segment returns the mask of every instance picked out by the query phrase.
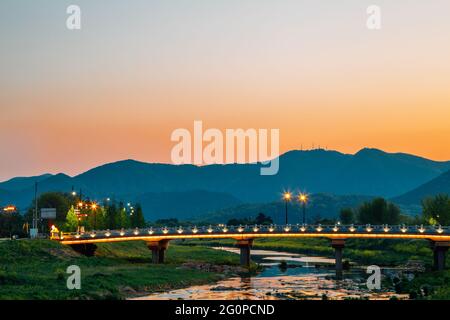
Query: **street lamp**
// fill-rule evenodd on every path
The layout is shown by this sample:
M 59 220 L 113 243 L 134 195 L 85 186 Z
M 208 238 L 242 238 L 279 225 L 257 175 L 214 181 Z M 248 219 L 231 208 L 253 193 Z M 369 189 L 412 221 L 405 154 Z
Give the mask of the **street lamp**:
M 98 206 L 96 203 L 92 203 L 91 206 L 92 211 L 93 209 L 94 217 L 94 229 L 97 229 L 97 214 L 96 210 Z
M 302 204 L 303 218 L 303 224 L 307 223 L 306 222 L 306 205 L 309 199 L 308 200 L 308 195 L 303 193 L 301 193 L 298 195 L 298 199 L 301 204 Z
M 288 202 L 292 201 L 291 200 L 292 196 L 290 192 L 285 192 L 283 195 L 283 199 L 285 202 L 285 223 L 287 226 L 288 222 Z

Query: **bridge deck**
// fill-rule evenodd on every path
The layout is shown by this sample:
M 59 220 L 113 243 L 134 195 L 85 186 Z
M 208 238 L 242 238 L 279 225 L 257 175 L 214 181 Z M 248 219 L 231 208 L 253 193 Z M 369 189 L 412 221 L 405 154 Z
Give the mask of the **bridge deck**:
M 388 226 L 304 226 L 278 226 L 228 227 L 224 226 L 220 227 L 166 228 L 153 228 L 126 230 L 102 231 L 98 231 L 79 234 L 75 233 L 64 233 L 51 237 L 66 245 L 109 242 L 138 241 L 144 241 L 151 242 L 165 240 L 194 239 L 232 239 L 239 240 L 263 238 L 315 238 L 348 239 L 356 238 L 367 239 L 417 239 L 430 240 L 438 242 L 445 242 L 450 241 L 450 227 Z

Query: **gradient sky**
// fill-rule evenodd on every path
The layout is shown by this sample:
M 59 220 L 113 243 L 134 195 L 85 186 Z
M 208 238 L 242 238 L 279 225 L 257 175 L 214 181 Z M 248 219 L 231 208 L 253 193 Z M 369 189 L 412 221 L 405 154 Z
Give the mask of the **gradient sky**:
M 15 176 L 63 172 L 73 175 L 100 164 L 130 158 L 150 162 L 169 162 L 171 148 L 170 133 L 177 128 L 192 128 L 194 120 L 201 120 L 208 128 L 280 128 L 282 151 L 321 146 L 351 154 L 366 146 L 393 152 L 407 152 L 438 160 L 450 160 L 450 1 L 446 0 L 340 0 L 213 0 L 129 0 L 28 0 L 1 0 L 0 8 L 0 181 Z M 375 3 L 382 8 L 382 30 L 372 32 L 366 28 L 366 7 Z M 66 7 L 77 3 L 82 9 L 82 31 L 66 30 Z

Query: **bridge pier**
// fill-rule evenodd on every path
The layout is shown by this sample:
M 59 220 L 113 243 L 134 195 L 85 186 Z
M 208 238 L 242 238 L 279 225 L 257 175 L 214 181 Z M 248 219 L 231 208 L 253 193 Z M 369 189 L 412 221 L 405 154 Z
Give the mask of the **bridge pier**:
M 431 247 L 433 251 L 433 266 L 434 270 L 441 271 L 445 269 L 445 260 L 446 254 L 450 246 L 450 242 L 440 241 L 434 241 L 431 243 Z
M 152 263 L 155 264 L 163 264 L 165 259 L 165 252 L 168 248 L 169 242 L 168 240 L 162 240 L 160 241 L 155 241 L 147 242 L 147 246 L 152 252 Z
M 240 248 L 240 264 L 243 266 L 248 267 L 250 266 L 251 258 L 251 248 L 253 244 L 253 239 L 246 239 L 244 240 L 238 240 L 236 244 L 237 247 Z
M 345 245 L 345 239 L 331 239 L 331 245 L 335 250 L 335 263 L 336 277 L 338 279 L 342 279 L 343 265 L 342 259 L 343 255 L 343 249 Z
M 89 243 L 85 243 L 87 244 L 74 244 L 70 245 L 74 251 L 89 257 L 94 256 L 97 247 L 95 244 Z

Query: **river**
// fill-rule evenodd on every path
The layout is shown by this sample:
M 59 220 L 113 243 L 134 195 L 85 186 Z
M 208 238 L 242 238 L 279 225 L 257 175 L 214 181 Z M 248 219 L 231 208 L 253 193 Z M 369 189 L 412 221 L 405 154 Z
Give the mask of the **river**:
M 213 284 L 195 286 L 159 293 L 155 293 L 135 299 L 140 300 L 273 300 L 312 299 L 316 300 L 325 299 L 358 299 L 385 300 L 395 296 L 400 299 L 407 299 L 406 295 L 398 295 L 389 290 L 372 291 L 367 288 L 366 281 L 368 275 L 362 267 L 354 267 L 349 271 L 345 271 L 341 280 L 336 279 L 333 267 L 334 259 L 308 256 L 284 252 L 261 250 L 252 250 L 252 259 L 262 265 L 265 269 L 254 276 L 236 277 L 225 279 Z M 240 249 L 221 247 L 215 249 L 238 253 Z M 287 267 L 280 266 L 281 261 L 286 261 Z

